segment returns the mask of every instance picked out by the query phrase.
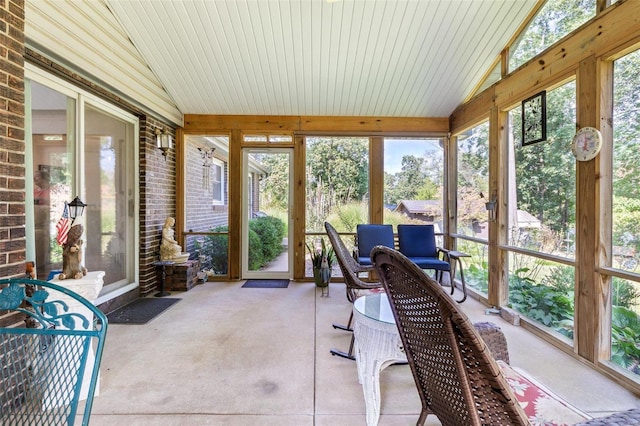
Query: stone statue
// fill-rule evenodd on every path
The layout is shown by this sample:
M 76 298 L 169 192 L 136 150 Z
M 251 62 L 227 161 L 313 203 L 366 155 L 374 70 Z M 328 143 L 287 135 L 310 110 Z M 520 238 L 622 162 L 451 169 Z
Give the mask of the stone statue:
M 172 227 L 175 225 L 175 219 L 172 217 L 168 217 L 165 222 L 162 232 L 162 240 L 160 248 L 160 259 L 164 261 L 165 260 L 171 260 L 178 256 L 182 254 L 182 248 L 177 242 L 174 237 L 174 231 Z
M 76 224 L 70 227 L 67 240 L 63 246 L 63 268 L 61 273 L 59 274 L 58 279 L 62 280 L 67 279 L 80 279 L 87 273 L 87 269 L 81 264 L 82 254 L 82 248 L 83 242 L 80 238 L 83 232 L 83 226 L 80 224 Z

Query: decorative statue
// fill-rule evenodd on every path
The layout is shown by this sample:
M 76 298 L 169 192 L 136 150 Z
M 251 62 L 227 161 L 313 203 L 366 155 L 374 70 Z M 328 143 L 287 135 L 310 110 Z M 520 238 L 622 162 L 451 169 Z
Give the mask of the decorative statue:
M 62 280 L 67 279 L 80 279 L 87 273 L 87 269 L 81 265 L 83 240 L 80 239 L 83 232 L 83 226 L 80 224 L 76 224 L 70 227 L 68 234 L 67 241 L 62 245 L 63 249 L 63 268 L 61 273 L 59 274 L 58 279 Z
M 182 248 L 177 242 L 174 237 L 174 231 L 172 227 L 175 225 L 175 219 L 172 217 L 168 217 L 165 222 L 162 232 L 162 240 L 160 248 L 160 260 L 171 260 L 178 256 L 182 255 Z

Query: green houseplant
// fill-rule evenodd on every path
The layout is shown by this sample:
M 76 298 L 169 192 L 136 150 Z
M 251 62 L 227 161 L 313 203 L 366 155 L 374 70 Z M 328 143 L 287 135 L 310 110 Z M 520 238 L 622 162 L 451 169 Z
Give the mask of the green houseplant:
M 306 246 L 309 252 L 313 269 L 314 282 L 319 287 L 323 287 L 328 285 L 331 274 L 331 269 L 336 259 L 333 247 L 328 248 L 323 238 L 319 238 L 319 242 L 314 250 L 307 242 Z M 326 259 L 327 264 L 323 271 L 323 259 Z

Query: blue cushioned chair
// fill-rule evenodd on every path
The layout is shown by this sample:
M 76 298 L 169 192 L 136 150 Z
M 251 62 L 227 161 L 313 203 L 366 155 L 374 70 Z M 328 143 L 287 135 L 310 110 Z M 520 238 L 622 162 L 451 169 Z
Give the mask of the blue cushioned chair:
M 356 261 L 361 265 L 372 265 L 370 257 L 370 253 L 373 247 L 380 245 L 385 246 L 390 248 L 394 248 L 394 237 L 392 225 L 380 224 L 358 224 L 356 229 L 357 237 L 357 250 Z
M 437 247 L 436 243 L 434 226 L 432 224 L 424 225 L 420 225 L 398 224 L 398 233 L 399 251 L 422 269 L 430 270 L 434 270 L 436 274 L 436 280 L 442 283 L 443 271 L 450 271 L 450 265 L 446 251 Z

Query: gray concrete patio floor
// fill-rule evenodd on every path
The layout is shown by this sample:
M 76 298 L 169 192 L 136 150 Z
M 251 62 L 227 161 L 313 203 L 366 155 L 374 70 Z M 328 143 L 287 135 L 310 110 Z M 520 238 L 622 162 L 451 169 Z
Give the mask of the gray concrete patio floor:
M 350 333 L 333 329 L 332 322 L 346 322 L 351 308 L 345 297 L 343 284 L 330 284 L 330 298 L 322 297 L 313 283 L 292 283 L 285 289 L 241 288 L 243 282 L 206 282 L 186 292 L 175 292 L 170 296 L 183 299 L 145 325 L 110 325 L 101 370 L 100 394 L 95 398 L 91 425 L 289 425 L 346 426 L 365 424 L 365 408 L 362 389 L 358 382 L 355 362 L 330 355 L 329 348 L 348 349 Z M 523 368 L 571 403 L 596 417 L 612 412 L 640 406 L 640 400 L 628 391 L 521 328 L 484 313 L 484 306 L 471 298 L 461 305 L 473 321 L 488 320 L 500 324 L 508 340 L 512 365 Z M 407 365 L 394 365 L 381 373 L 381 391 L 382 397 L 380 425 L 414 425 L 421 406 Z M 437 419 L 431 415 L 426 424 L 439 425 Z

